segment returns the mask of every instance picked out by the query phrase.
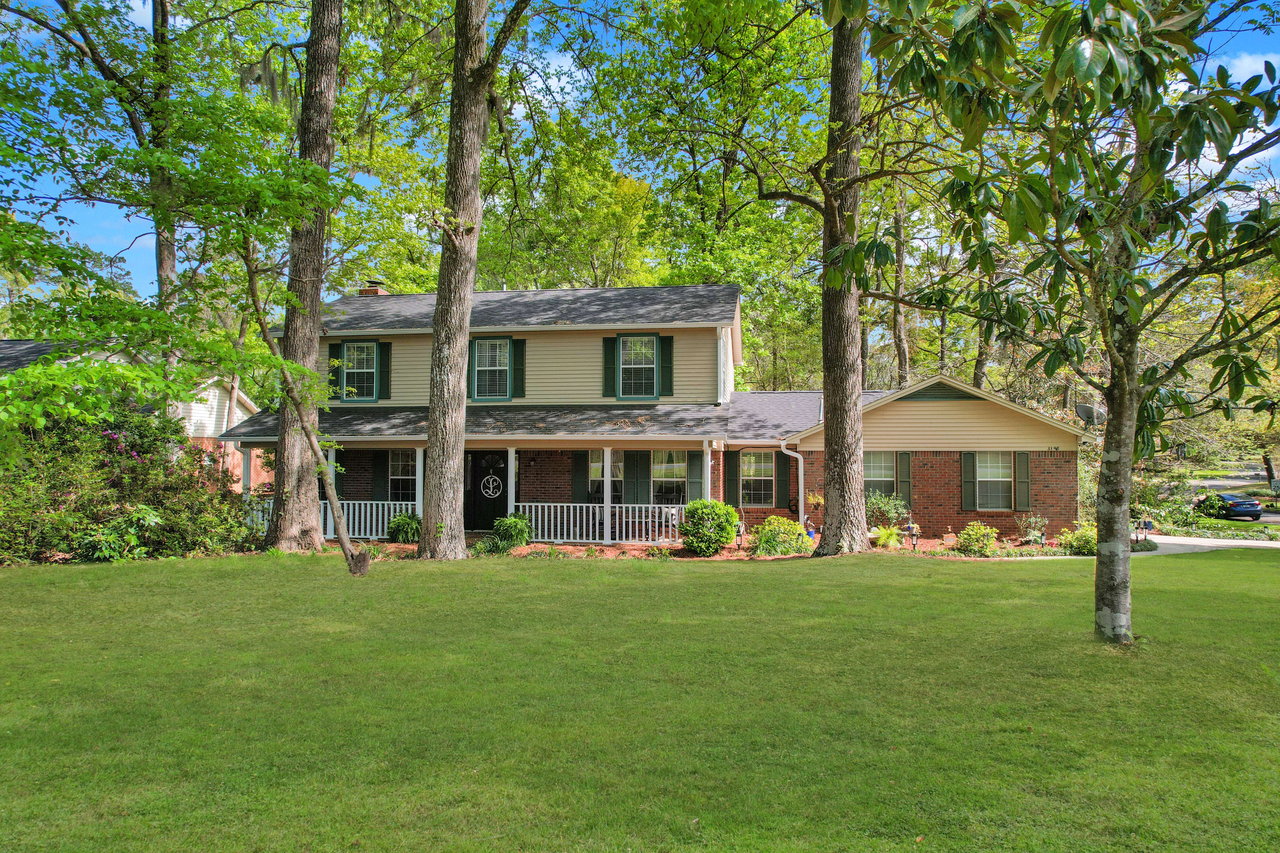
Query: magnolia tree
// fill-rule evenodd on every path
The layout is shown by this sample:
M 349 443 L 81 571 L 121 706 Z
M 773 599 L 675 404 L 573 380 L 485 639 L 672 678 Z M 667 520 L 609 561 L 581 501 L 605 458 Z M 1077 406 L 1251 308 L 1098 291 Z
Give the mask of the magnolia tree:
M 926 3 L 892 3 L 894 18 L 884 20 L 871 50 L 890 61 L 895 86 L 929 93 L 970 145 L 1016 138 L 1018 145 L 991 145 L 997 167 L 983 172 L 959 168 L 941 189 L 959 218 L 952 235 L 967 248 L 971 274 L 989 276 L 999 262 L 991 226 L 1001 221 L 1011 243 L 1030 250 L 1030 261 L 969 300 L 965 309 L 1039 349 L 1034 359 L 1049 376 L 1068 369 L 1099 393 L 1108 408 L 1097 491 L 1098 553 L 1095 578 L 1095 627 L 1100 636 L 1119 643 L 1132 640 L 1129 561 L 1131 484 L 1134 460 L 1157 449 L 1160 423 L 1174 413 L 1212 405 L 1228 411 L 1257 387 L 1274 355 L 1265 347 L 1280 325 L 1280 288 L 1275 287 L 1275 266 L 1280 254 L 1280 214 L 1273 185 L 1251 180 L 1245 165 L 1280 145 L 1280 90 L 1272 64 L 1246 80 L 1198 67 L 1211 34 L 1227 25 L 1241 3 L 1210 13 L 1201 3 L 1096 2 L 1058 3 L 1035 8 L 972 4 L 946 14 Z M 971 292 L 954 281 L 915 296 L 924 304 L 953 306 Z M 1212 372 L 1192 370 L 1208 362 Z

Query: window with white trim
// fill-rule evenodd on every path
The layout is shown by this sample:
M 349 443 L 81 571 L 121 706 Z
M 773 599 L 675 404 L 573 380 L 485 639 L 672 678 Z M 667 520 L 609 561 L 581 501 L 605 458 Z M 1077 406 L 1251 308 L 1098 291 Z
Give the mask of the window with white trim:
M 657 338 L 650 335 L 644 336 L 623 336 L 619 338 L 619 396 L 626 398 L 657 398 Z
M 510 341 L 506 339 L 476 339 L 474 343 L 474 391 L 473 400 L 510 398 Z
M 377 343 L 370 341 L 346 342 L 342 344 L 342 377 L 343 387 L 342 398 L 348 400 L 376 400 L 376 389 Z
M 895 494 L 896 483 L 895 453 L 891 451 L 866 451 L 863 458 L 864 472 L 864 492 L 878 491 L 885 495 Z
M 775 454 L 771 451 L 743 451 L 740 455 L 741 500 L 743 506 L 773 507 L 774 503 L 774 472 Z
M 976 481 L 976 505 L 979 510 L 1011 510 L 1013 505 L 1013 458 L 1011 452 L 993 451 L 980 451 L 975 453 Z
M 687 452 L 682 450 L 654 450 L 651 455 L 651 475 L 652 503 L 660 505 L 683 505 L 688 502 L 687 477 L 688 470 L 687 459 Z
M 603 459 L 604 454 L 603 450 L 589 450 L 588 492 L 591 501 L 597 503 L 603 503 L 604 464 Z M 615 504 L 621 504 L 623 493 L 624 459 L 622 451 L 614 451 L 611 455 L 611 502 Z
M 416 501 L 416 455 L 414 449 L 390 449 L 388 453 L 388 501 L 411 502 Z

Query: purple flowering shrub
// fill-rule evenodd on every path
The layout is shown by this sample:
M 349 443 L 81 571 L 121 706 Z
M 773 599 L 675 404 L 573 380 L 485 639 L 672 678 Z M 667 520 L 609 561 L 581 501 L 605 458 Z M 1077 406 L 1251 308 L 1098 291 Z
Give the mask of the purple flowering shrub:
M 180 421 L 147 411 L 121 409 L 109 423 L 53 422 L 40 431 L 26 431 L 0 461 L 0 563 L 94 561 L 223 553 L 253 547 L 256 534 L 247 526 L 242 496 L 231 489 L 235 476 L 209 450 L 188 442 Z

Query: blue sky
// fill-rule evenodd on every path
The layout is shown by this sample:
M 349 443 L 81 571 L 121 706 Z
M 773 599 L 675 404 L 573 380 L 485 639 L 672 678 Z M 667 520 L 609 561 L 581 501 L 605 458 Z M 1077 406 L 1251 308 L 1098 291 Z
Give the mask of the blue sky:
M 80 205 L 65 206 L 61 211 L 75 221 L 66 230 L 71 239 L 107 255 L 117 257 L 120 268 L 143 296 L 155 294 L 154 257 L 154 240 L 148 220 L 138 217 L 126 218 L 115 207 Z M 1262 71 L 1263 63 L 1269 60 L 1280 69 L 1280 34 L 1268 35 L 1255 30 L 1231 35 L 1210 46 L 1210 65 L 1225 64 L 1236 78 L 1241 79 Z M 150 9 L 138 0 L 133 0 L 134 10 L 130 17 L 141 26 L 150 27 Z M 1276 152 L 1267 165 L 1272 165 L 1280 161 L 1280 152 Z

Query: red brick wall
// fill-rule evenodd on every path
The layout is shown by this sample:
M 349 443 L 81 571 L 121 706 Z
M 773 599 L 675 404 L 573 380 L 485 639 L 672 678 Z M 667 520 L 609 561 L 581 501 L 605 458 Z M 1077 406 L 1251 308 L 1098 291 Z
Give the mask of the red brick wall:
M 233 443 L 221 441 L 214 437 L 187 437 L 190 444 L 202 447 L 219 458 L 219 466 L 233 475 L 237 488 L 243 489 L 239 483 L 243 471 L 242 454 L 234 448 Z M 251 455 L 250 480 L 249 484 L 251 489 L 273 482 L 273 474 L 264 466 L 262 449 L 248 451 Z
M 517 502 L 551 502 L 555 503 L 572 502 L 572 450 L 517 450 Z
M 342 470 L 339 476 L 339 497 L 344 500 L 373 500 L 372 463 L 372 449 L 345 449 L 337 451 L 335 459 L 337 464 Z

